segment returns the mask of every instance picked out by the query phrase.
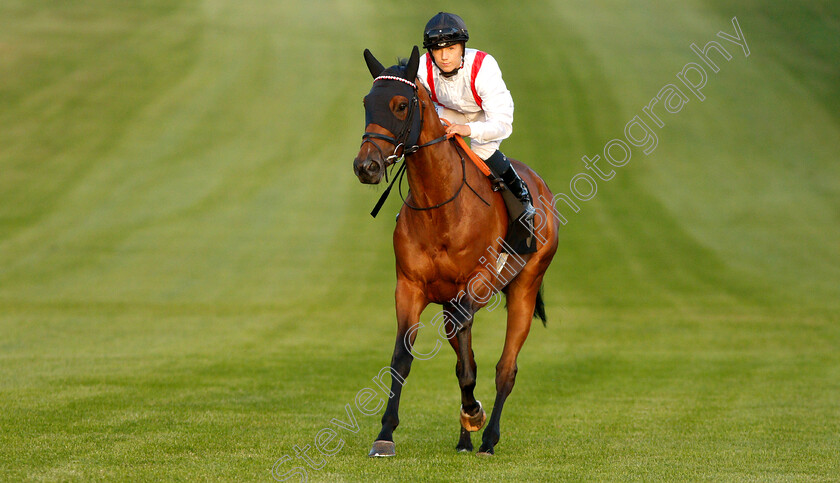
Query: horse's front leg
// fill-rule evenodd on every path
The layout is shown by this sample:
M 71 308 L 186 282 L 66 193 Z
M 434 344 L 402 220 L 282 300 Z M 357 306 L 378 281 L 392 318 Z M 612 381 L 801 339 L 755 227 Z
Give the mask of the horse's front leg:
M 459 440 L 455 450 L 464 452 L 473 450 L 470 433 L 477 431 L 482 427 L 486 419 L 486 415 L 481 405 L 474 397 L 474 390 L 476 382 L 476 364 L 471 344 L 472 310 L 465 303 L 461 306 L 444 305 L 447 314 L 446 321 L 446 330 L 451 345 L 457 356 L 456 373 L 461 391 L 461 424 Z
M 402 386 L 409 374 L 413 357 L 411 353 L 411 347 L 415 342 L 417 330 L 411 330 L 419 321 L 420 315 L 428 303 L 422 291 L 414 285 L 404 280 L 400 279 L 397 284 L 396 295 L 396 308 L 398 329 L 390 368 L 401 378 L 392 377 L 390 397 L 382 418 L 382 427 L 368 456 L 392 456 L 396 455 L 393 433 L 399 424 L 398 410 Z

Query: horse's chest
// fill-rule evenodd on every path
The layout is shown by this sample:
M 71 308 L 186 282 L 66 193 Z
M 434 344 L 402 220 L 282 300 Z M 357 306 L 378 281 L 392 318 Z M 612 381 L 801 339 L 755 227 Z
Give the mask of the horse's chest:
M 439 303 L 450 300 L 463 290 L 476 268 L 476 261 L 469 261 L 462 255 L 458 253 L 453 253 L 444 246 L 436 249 L 427 251 L 422 264 L 418 268 L 422 271 L 426 294 L 431 300 Z
M 426 261 L 432 268 L 433 278 L 451 281 L 455 281 L 462 278 L 474 269 L 475 261 L 465 254 L 465 250 L 446 245 L 438 245 L 436 246 L 428 246 L 424 251 L 426 255 Z
M 416 284 L 422 287 L 429 301 L 437 303 L 448 302 L 466 289 L 470 280 L 478 271 L 482 271 L 482 257 L 486 254 L 478 247 L 487 245 L 474 237 L 454 237 L 447 233 L 436 232 L 433 236 L 423 232 L 407 230 L 399 230 L 395 245 L 399 272 Z

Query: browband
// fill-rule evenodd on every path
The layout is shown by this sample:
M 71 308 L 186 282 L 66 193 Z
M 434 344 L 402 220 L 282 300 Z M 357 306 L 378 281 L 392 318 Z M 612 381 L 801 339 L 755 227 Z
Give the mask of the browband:
M 385 75 L 381 75 L 383 76 L 375 77 L 374 82 L 381 80 L 393 80 L 397 81 L 402 82 L 410 86 L 416 90 L 417 88 L 416 84 L 403 78 L 395 76 Z

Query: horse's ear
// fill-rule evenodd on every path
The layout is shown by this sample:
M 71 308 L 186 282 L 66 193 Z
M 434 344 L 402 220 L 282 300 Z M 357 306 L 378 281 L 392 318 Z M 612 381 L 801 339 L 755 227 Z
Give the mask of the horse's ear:
M 379 77 L 385 69 L 382 65 L 373 55 L 368 49 L 364 49 L 364 56 L 366 63 L 373 78 Z
M 407 65 L 405 71 L 405 75 L 407 80 L 411 81 L 415 81 L 417 75 L 419 64 L 419 58 L 420 56 L 418 47 L 415 45 L 413 49 Z

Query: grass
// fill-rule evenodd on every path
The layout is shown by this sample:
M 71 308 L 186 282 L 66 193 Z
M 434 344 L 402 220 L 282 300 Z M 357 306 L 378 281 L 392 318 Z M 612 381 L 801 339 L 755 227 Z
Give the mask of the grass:
M 532 164 L 557 192 L 569 193 L 569 180 L 584 169 L 580 156 L 598 154 L 686 63 L 697 61 L 689 44 L 705 45 L 736 16 L 752 50 L 748 58 L 733 45 L 733 58 L 708 78 L 705 102 L 691 101 L 657 130 L 659 145 L 649 156 L 638 153 L 569 218 L 545 286 L 549 328 L 534 327 L 520 357 L 518 381 L 503 416 L 501 442 L 493 459 L 455 453 L 459 396 L 450 352 L 415 363 L 403 394 L 396 459 L 366 458 L 380 418 L 355 412 L 358 432 L 338 429 L 331 419 L 347 420 L 345 408 L 389 360 L 394 338 L 392 220 L 399 201 L 391 199 L 375 222 L 367 214 L 381 190 L 359 185 L 350 168 L 363 127 L 360 100 L 371 84 L 360 52 L 368 47 L 384 62 L 408 54 L 427 18 L 448 6 L 228 1 L 63 2 L 7 0 L 0 5 L 0 358 L 0 480 L 270 480 L 275 461 L 311 444 L 322 428 L 337 428 L 342 450 L 321 460 L 311 447 L 310 480 L 834 480 L 840 472 L 840 359 L 838 190 L 837 29 L 840 12 L 832 2 L 695 2 L 678 6 L 662 2 L 516 3 L 464 3 L 459 11 L 470 26 L 471 44 L 490 51 L 500 62 L 517 105 L 514 135 L 504 143 L 506 153 Z M 502 310 L 479 313 L 473 337 L 478 366 L 477 397 L 489 406 L 494 398 L 493 370 L 505 334 Z M 421 332 L 418 350 L 431 350 L 434 335 Z

